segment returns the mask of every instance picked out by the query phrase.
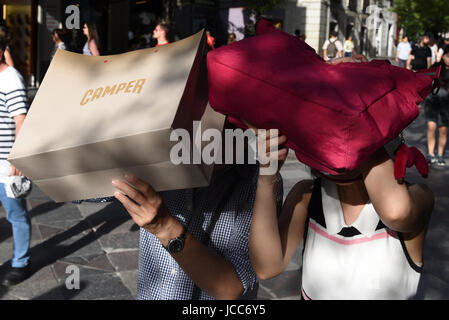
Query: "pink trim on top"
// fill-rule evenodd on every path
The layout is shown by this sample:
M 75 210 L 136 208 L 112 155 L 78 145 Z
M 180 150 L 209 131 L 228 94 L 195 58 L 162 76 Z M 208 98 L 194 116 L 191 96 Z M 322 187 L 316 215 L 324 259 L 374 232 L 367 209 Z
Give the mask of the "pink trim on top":
M 309 227 L 315 231 L 315 232 L 324 237 L 328 238 L 328 239 L 343 245 L 351 245 L 363 243 L 386 238 L 391 237 L 397 238 L 397 234 L 396 232 L 391 230 L 387 230 L 384 232 L 377 234 L 376 234 L 371 237 L 365 237 L 356 239 L 348 240 L 342 239 L 335 236 L 329 234 L 323 230 L 318 227 L 318 225 L 311 221 L 309 221 Z
M 304 299 L 305 300 L 311 300 L 307 295 L 303 289 L 301 287 L 301 292 L 302 296 Z

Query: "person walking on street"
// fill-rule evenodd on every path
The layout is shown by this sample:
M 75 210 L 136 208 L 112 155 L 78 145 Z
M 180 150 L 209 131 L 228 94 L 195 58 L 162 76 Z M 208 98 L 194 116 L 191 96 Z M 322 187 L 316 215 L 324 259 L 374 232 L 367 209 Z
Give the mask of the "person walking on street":
M 437 95 L 435 96 L 431 95 L 424 101 L 424 109 L 427 122 L 427 131 L 428 161 L 431 164 L 435 164 L 439 166 L 445 166 L 444 153 L 447 141 L 449 121 L 449 45 L 444 50 L 441 62 L 434 65 L 435 66 L 441 65 L 442 67 L 440 77 L 441 86 Z M 438 137 L 437 156 L 435 156 L 436 137 L 435 132 L 438 127 Z
M 436 56 L 436 63 L 442 62 L 441 61 L 442 57 L 444 53 L 444 47 L 445 47 L 443 39 L 442 41 L 441 39 L 438 43 L 438 48 Z
M 436 40 L 434 39 L 430 39 L 428 46 L 430 48 L 431 52 L 431 65 L 435 64 L 437 62 L 438 54 L 438 44 Z
M 352 56 L 354 53 L 354 44 L 352 35 L 349 35 L 347 39 L 344 44 L 344 57 L 352 57 Z
M 397 62 L 399 67 L 406 68 L 408 59 L 410 54 L 412 50 L 410 43 L 408 41 L 408 37 L 404 36 L 402 40 L 398 45 L 396 55 L 395 61 Z
M 430 38 L 426 35 L 420 36 L 419 40 L 419 44 L 414 47 L 411 52 L 407 61 L 407 69 L 416 71 L 419 70 L 430 68 L 431 64 L 431 58 L 432 54 L 430 49 L 428 45 Z
M 163 23 L 159 23 L 155 28 L 153 32 L 153 38 L 157 40 L 157 44 L 154 46 L 157 47 L 162 46 L 170 43 L 168 42 L 167 37 L 169 30 L 168 25 L 167 25 Z
M 334 31 L 332 31 L 329 39 L 325 41 L 322 48 L 323 50 L 323 54 L 324 60 L 329 61 L 327 60 L 333 59 L 338 57 L 342 57 L 342 53 L 343 47 L 341 43 L 337 38 L 337 33 Z
M 64 34 L 64 31 L 61 29 L 54 29 L 52 33 L 52 39 L 55 45 L 51 55 L 52 59 L 56 53 L 56 52 L 58 49 L 63 50 L 67 50 L 66 46 L 62 39 Z
M 16 285 L 26 279 L 31 274 L 30 255 L 31 222 L 26 207 L 26 203 L 24 199 L 17 199 L 8 197 L 5 188 L 5 183 L 9 176 L 23 176 L 23 174 L 7 161 L 10 151 L 23 123 L 28 110 L 26 86 L 22 77 L 18 71 L 13 67 L 9 66 L 4 59 L 4 54 L 7 44 L 5 38 L 0 38 L 0 54 L 1 58 L 0 65 L 0 134 L 2 138 L 0 142 L 0 200 L 6 212 L 7 220 L 12 224 L 13 238 L 13 255 L 10 268 L 4 276 L 1 283 L 6 286 Z
M 97 29 L 95 24 L 91 22 L 89 22 L 84 24 L 83 29 L 83 33 L 87 38 L 87 40 L 83 48 L 83 54 L 86 55 L 94 56 L 98 56 L 100 55 L 99 48 L 99 37 Z

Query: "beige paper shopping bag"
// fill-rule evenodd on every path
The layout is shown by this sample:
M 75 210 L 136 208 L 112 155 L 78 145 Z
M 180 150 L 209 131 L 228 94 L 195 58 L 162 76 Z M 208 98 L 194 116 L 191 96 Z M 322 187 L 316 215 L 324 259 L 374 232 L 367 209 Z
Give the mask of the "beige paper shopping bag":
M 94 57 L 58 50 L 39 89 L 11 152 L 9 160 L 55 201 L 59 202 L 109 196 L 113 195 L 114 190 L 111 184 L 112 179 L 123 178 L 124 172 L 130 172 L 149 182 L 157 191 L 205 186 L 209 183 L 213 167 L 205 164 L 174 164 L 170 158 L 170 150 L 178 142 L 169 140 L 173 129 L 184 128 L 192 134 L 192 121 L 201 120 L 202 129 L 213 128 L 222 130 L 225 117 L 213 111 L 207 103 L 207 74 L 204 61 L 205 32 L 203 31 L 188 38 L 165 46 L 140 50 L 118 55 Z

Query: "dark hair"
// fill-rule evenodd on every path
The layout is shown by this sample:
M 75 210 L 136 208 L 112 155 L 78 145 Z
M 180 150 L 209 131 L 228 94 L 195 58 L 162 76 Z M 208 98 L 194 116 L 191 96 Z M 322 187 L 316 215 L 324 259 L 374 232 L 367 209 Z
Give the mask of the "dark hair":
M 425 35 L 420 35 L 418 40 L 418 44 L 419 43 L 423 42 L 425 38 L 428 38 L 430 41 L 430 37 L 428 35 L 424 34 Z
M 5 26 L 0 26 L 0 36 L 1 38 L 5 38 L 5 39 L 8 44 L 11 39 L 10 38 L 10 34 L 8 28 Z
M 158 24 L 161 29 L 165 31 L 166 35 L 167 37 L 169 32 L 169 28 L 168 24 L 164 23 L 160 23 Z
M 338 33 L 335 31 L 331 31 L 330 33 L 330 37 L 331 36 L 337 37 Z
M 94 22 L 86 22 L 85 25 L 87 26 L 88 30 L 89 38 L 94 40 L 98 48 L 100 47 L 98 31 L 97 32 L 97 28 Z
M 443 55 L 447 54 L 448 52 L 449 54 L 449 45 L 446 45 L 443 50 Z
M 54 29 L 52 33 L 53 35 L 57 35 L 58 37 L 58 38 L 62 40 L 66 33 L 65 30 L 61 29 Z
M 5 58 L 4 53 L 6 49 L 8 42 L 6 38 L 4 37 L 0 37 L 0 50 L 2 51 L 2 55 L 0 59 L 0 62 L 4 63 L 5 62 Z

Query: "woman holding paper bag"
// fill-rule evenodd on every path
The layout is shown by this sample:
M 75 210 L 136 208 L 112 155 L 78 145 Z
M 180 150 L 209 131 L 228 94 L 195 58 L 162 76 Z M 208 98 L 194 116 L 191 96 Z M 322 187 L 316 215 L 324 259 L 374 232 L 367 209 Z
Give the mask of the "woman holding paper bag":
M 178 190 L 156 193 L 149 184 L 133 176 L 127 176 L 125 181 L 113 181 L 113 185 L 117 190 L 115 196 L 124 206 L 137 224 L 141 227 L 139 255 L 138 299 L 202 299 L 254 299 L 257 295 L 257 279 L 250 262 L 248 240 L 256 189 L 258 165 L 215 165 L 211 182 L 208 187 Z M 282 201 L 282 182 L 279 180 L 276 196 L 280 208 Z
M 250 256 L 256 274 L 262 279 L 274 278 L 285 269 L 300 243 L 304 239 L 302 286 L 302 299 L 405 299 L 413 297 L 416 293 L 422 267 L 422 253 L 423 243 L 434 201 L 433 193 L 426 186 L 401 184 L 396 181 L 393 174 L 394 163 L 383 147 L 358 168 L 350 172 L 336 176 L 325 175 L 315 171 L 321 177 L 314 180 L 299 181 L 291 190 L 284 203 L 281 214 L 278 219 L 275 199 L 276 175 L 259 176 L 256 198 L 250 236 Z M 270 155 L 266 150 L 259 150 L 278 160 L 281 165 L 287 155 L 284 148 L 278 153 Z M 270 139 L 279 139 L 278 146 L 285 142 L 285 136 L 278 136 L 267 137 L 267 146 Z

